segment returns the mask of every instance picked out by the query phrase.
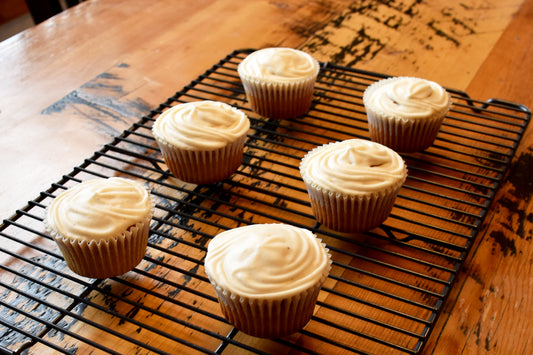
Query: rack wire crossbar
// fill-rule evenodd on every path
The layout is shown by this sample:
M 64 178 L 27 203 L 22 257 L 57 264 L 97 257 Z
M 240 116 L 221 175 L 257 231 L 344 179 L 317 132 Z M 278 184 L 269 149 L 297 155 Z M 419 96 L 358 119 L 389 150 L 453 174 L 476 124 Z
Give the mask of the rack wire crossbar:
M 351 138 L 369 139 L 362 94 L 368 85 L 388 76 L 322 62 L 312 107 L 306 115 L 292 120 L 273 120 L 257 116 L 249 106 L 236 70 L 238 63 L 253 50 L 236 50 L 149 113 L 4 222 L 0 229 L 0 351 L 13 354 L 51 351 L 70 353 L 79 350 L 132 353 L 222 353 L 240 351 L 256 353 L 419 353 L 426 343 L 495 194 L 508 169 L 531 116 L 530 110 L 522 105 L 500 100 L 477 101 L 460 91 L 450 89 L 454 103 L 434 144 L 424 152 L 402 155 L 408 166 L 409 176 L 400 192 L 390 217 L 378 228 L 356 235 L 339 234 L 321 227 L 313 216 L 305 187 L 299 175 L 299 162 L 305 153 L 318 145 Z M 208 241 L 221 231 L 251 223 L 289 223 L 313 231 L 329 246 L 334 261 L 331 273 L 322 290 L 312 320 L 298 333 L 282 339 L 256 339 L 236 330 L 222 316 L 215 294 L 204 272 L 203 263 Z M 46 208 L 55 196 L 65 189 L 89 178 L 122 176 L 141 181 L 157 200 L 146 256 L 135 269 L 121 276 L 102 280 L 87 279 L 70 272 L 53 241 L 44 231 L 43 220 Z M 232 177 L 213 185 L 193 185 L 175 179 L 169 172 L 151 133 L 152 123 L 162 112 L 179 103 L 197 100 L 223 101 L 246 112 L 252 124 L 242 164 Z

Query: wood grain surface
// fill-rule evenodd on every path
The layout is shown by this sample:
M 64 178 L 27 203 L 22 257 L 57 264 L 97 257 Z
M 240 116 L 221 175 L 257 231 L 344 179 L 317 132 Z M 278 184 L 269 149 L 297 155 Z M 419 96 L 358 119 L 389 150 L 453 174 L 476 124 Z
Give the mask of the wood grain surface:
M 327 0 L 323 1 L 248 1 L 237 4 L 233 1 L 160 1 L 92 0 L 83 3 L 20 34 L 0 43 L 0 117 L 4 130 L 0 145 L 0 164 L 3 168 L 0 190 L 0 214 L 7 218 L 95 151 L 234 49 L 285 46 L 303 49 L 322 61 L 393 75 L 416 76 L 434 80 L 447 87 L 465 91 L 476 99 L 501 98 L 533 108 L 532 83 L 533 0 L 391 1 L 364 0 L 358 1 Z M 424 350 L 428 354 L 527 354 L 533 351 L 531 339 L 533 286 L 532 261 L 533 210 L 532 199 L 533 140 L 530 125 L 505 178 Z M 106 304 L 105 293 L 95 292 L 93 303 Z M 120 322 L 120 318 L 96 320 L 110 326 Z M 77 329 L 73 321 L 73 330 L 90 337 L 91 329 Z M 203 308 L 216 309 L 215 300 L 208 300 Z M 191 339 L 210 342 L 199 334 L 191 334 Z M 192 312 L 200 324 L 211 321 Z M 118 313 L 143 312 L 137 309 L 120 309 Z M 150 299 L 150 293 L 139 293 L 137 299 Z M 171 305 L 162 303 L 161 310 Z M 69 346 L 77 348 L 74 340 Z

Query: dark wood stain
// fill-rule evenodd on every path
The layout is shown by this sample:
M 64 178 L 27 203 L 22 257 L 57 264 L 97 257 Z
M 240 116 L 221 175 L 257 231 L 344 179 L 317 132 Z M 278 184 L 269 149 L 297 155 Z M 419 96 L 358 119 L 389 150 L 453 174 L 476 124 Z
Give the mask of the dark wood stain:
M 527 214 L 523 208 L 520 208 L 520 201 L 513 201 L 508 198 L 502 198 L 499 202 L 500 205 L 508 210 L 510 214 L 514 214 L 518 216 L 517 220 L 519 225 L 515 229 L 511 224 L 507 223 L 502 223 L 506 228 L 516 233 L 520 238 L 528 240 L 531 239 L 531 231 L 525 231 L 525 225 L 526 221 L 528 221 L 532 218 L 531 213 Z
M 531 168 L 533 165 L 533 148 L 529 148 L 528 152 L 522 153 L 511 167 L 508 179 L 509 182 L 513 185 L 514 189 L 512 193 L 517 199 L 521 200 L 530 201 L 533 194 L 533 180 L 531 174 Z
M 462 7 L 455 9 L 443 3 L 439 13 L 428 15 L 428 10 L 433 11 L 426 2 L 420 0 L 408 1 L 383 0 L 379 1 L 353 1 L 346 10 L 319 29 L 314 28 L 309 34 L 313 36 L 301 48 L 311 53 L 320 52 L 321 60 L 333 62 L 342 65 L 353 66 L 362 61 L 370 60 L 387 47 L 390 39 L 382 33 L 392 30 L 400 30 L 406 26 L 413 27 L 411 36 L 421 44 L 423 49 L 430 51 L 447 42 L 451 43 L 458 48 L 461 44 L 460 39 L 466 36 L 470 36 L 476 33 L 476 23 L 474 18 L 468 16 L 468 11 L 476 10 Z M 337 31 L 342 31 L 342 37 L 347 38 L 346 33 L 350 31 L 354 34 L 348 43 L 336 43 Z M 370 19 L 373 24 L 388 29 L 384 31 L 373 31 L 365 21 L 356 21 L 356 17 Z M 418 31 L 419 27 L 427 27 L 430 31 Z M 420 33 L 429 33 L 424 37 L 420 37 Z
M 363 60 L 369 60 L 375 57 L 379 52 L 385 48 L 385 44 L 378 38 L 374 38 L 367 34 L 364 28 L 361 28 L 357 34 L 348 45 L 340 47 L 340 51 L 332 56 L 332 61 L 336 63 L 342 63 L 347 66 L 355 66 L 355 64 Z
M 509 190 L 510 196 L 497 200 L 500 209 L 505 209 L 506 215 L 514 215 L 518 216 L 516 219 L 500 222 L 500 225 L 511 235 L 526 241 L 531 241 L 533 232 L 532 230 L 526 230 L 526 223 L 533 221 L 533 213 L 527 213 L 526 209 L 533 195 L 533 181 L 531 178 L 531 166 L 533 166 L 533 149 L 529 148 L 527 152 L 521 154 L 510 167 L 508 176 L 506 181 L 513 186 Z M 501 250 L 505 256 L 516 256 L 518 251 L 514 240 L 501 230 L 490 232 L 490 236 L 493 240 L 495 244 L 499 245 Z
M 123 100 L 130 92 L 124 89 L 121 76 L 113 71 L 130 67 L 125 63 L 120 63 L 109 71 L 100 74 L 77 89 L 71 92 L 61 99 L 43 110 L 41 114 L 53 117 L 54 114 L 68 111 L 72 119 L 79 117 L 85 120 L 92 122 L 96 128 L 109 135 L 115 136 L 121 133 L 122 129 L 117 129 L 115 123 L 125 124 L 130 125 L 130 119 L 139 117 L 149 112 L 151 108 L 145 101 L 140 98 L 133 100 Z
M 431 21 L 427 23 L 427 25 L 436 35 L 441 37 L 451 42 L 458 47 L 460 46 L 460 42 L 452 36 L 443 30 L 439 28 L 438 27 L 438 21 L 436 20 L 431 20 Z
M 501 250 L 505 256 L 511 255 L 512 256 L 516 256 L 517 252 L 517 250 L 515 242 L 513 239 L 509 238 L 501 231 L 491 231 L 490 236 L 494 242 L 499 245 Z

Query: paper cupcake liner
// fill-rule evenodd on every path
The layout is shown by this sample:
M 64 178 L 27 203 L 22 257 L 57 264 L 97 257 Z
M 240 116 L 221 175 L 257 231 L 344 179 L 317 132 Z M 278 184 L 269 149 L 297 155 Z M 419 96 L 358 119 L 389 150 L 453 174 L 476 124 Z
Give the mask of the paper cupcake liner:
M 74 272 L 82 276 L 93 278 L 106 278 L 121 275 L 133 269 L 141 261 L 145 254 L 148 240 L 151 217 L 151 213 L 145 220 L 132 226 L 120 236 L 109 240 L 104 240 L 97 242 L 93 240 L 89 242 L 76 240 L 61 236 L 56 234 L 54 238 L 69 268 Z
M 316 78 L 316 75 L 299 81 L 281 83 L 265 82 L 241 74 L 241 79 L 249 102 L 253 110 L 262 116 L 277 119 L 285 119 L 294 118 L 302 115 L 308 111 L 311 106 Z
M 306 184 L 310 199 L 313 213 L 318 221 L 328 228 L 339 232 L 352 233 L 367 231 L 380 225 L 388 218 L 392 209 L 399 190 L 403 181 L 392 188 L 383 192 L 371 193 L 359 196 L 347 196 L 330 192 L 307 183 Z
M 395 119 L 387 117 L 383 117 L 367 108 L 367 114 L 369 126 L 369 131 L 371 140 L 385 145 L 398 152 L 411 152 L 422 151 L 432 145 L 437 136 L 445 116 L 437 116 L 430 119 Z
M 234 326 L 241 331 L 249 335 L 262 338 L 277 338 L 287 336 L 296 332 L 304 327 L 312 317 L 320 289 L 326 278 L 329 272 L 329 268 L 324 276 L 317 285 L 291 297 L 270 300 L 268 299 L 254 299 L 232 294 L 228 291 L 223 289 L 212 281 L 215 288 L 221 309 L 226 319 Z
M 157 140 L 159 145 L 164 159 L 171 173 L 177 178 L 186 182 L 198 184 L 207 184 L 221 181 L 232 175 L 242 163 L 243 152 L 246 135 L 222 148 L 211 151 L 197 151 L 181 149 L 173 146 L 163 141 Z

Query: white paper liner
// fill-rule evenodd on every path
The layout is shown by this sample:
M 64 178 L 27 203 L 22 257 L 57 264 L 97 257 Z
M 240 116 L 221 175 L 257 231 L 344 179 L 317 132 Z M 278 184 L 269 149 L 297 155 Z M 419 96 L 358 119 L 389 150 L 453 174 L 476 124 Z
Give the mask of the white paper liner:
M 397 195 L 403 183 L 401 179 L 398 183 L 386 190 L 379 192 L 375 192 L 354 196 L 349 196 L 333 193 L 308 182 L 304 179 L 308 192 L 313 212 L 317 220 L 326 227 L 335 231 L 349 233 L 364 232 L 376 227 L 383 223 L 388 217 L 393 207 Z
M 312 317 L 319 292 L 329 272 L 329 267 L 317 284 L 293 296 L 279 299 L 269 299 L 268 297 L 255 299 L 240 296 L 233 293 L 218 286 L 215 281 L 211 280 L 216 292 L 223 313 L 225 317 L 231 324 L 244 333 L 257 337 L 266 338 L 277 338 L 287 336 L 296 332 L 305 326 Z
M 133 269 L 142 259 L 145 255 L 149 233 L 150 224 L 152 213 L 150 210 L 150 214 L 141 222 L 136 223 L 121 235 L 110 240 L 97 241 L 93 240 L 89 242 L 71 239 L 57 234 L 52 234 L 60 250 L 64 257 L 68 267 L 74 272 L 82 276 L 93 278 L 106 278 L 121 275 Z
M 315 75 L 298 81 L 284 82 L 277 83 L 269 81 L 263 81 L 239 72 L 246 94 L 248 100 L 253 110 L 262 116 L 277 119 L 285 119 L 294 118 L 302 115 L 308 111 L 311 105 L 314 91 L 314 87 L 319 68 Z
M 222 148 L 210 151 L 195 151 L 178 148 L 156 138 L 164 159 L 171 173 L 179 179 L 189 183 L 202 184 L 216 183 L 225 179 L 232 175 L 242 163 L 244 144 L 247 137 L 245 133 L 242 137 Z
M 431 119 L 416 119 L 412 120 L 404 119 L 396 119 L 381 116 L 374 112 L 369 108 L 367 108 L 367 115 L 369 126 L 369 131 L 371 140 L 382 144 L 398 152 L 415 152 L 424 150 L 432 145 L 438 134 L 445 115 L 429 118 Z

